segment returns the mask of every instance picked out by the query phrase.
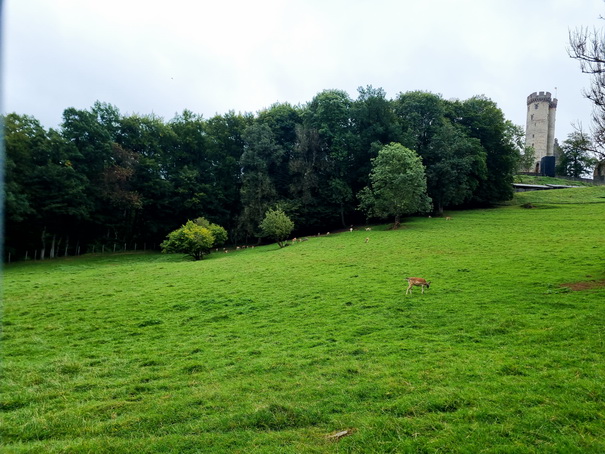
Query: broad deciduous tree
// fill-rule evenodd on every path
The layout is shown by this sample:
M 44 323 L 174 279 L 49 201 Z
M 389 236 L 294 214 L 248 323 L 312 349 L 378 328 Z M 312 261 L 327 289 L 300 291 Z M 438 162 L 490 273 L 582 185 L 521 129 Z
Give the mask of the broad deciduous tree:
M 469 201 L 480 184 L 486 177 L 486 154 L 478 139 L 469 137 L 464 132 L 457 129 L 448 122 L 444 122 L 432 139 L 430 146 L 425 151 L 422 162 L 426 165 L 427 187 L 428 193 L 432 200 L 437 213 L 441 215 L 446 206 L 457 206 Z
M 592 144 L 588 136 L 580 131 L 575 131 L 569 135 L 560 147 L 560 152 L 556 172 L 558 175 L 567 176 L 578 178 L 591 170 L 597 161 L 591 156 Z
M 511 199 L 513 194 L 513 179 L 520 152 L 518 142 L 515 138 L 515 125 L 505 119 L 502 111 L 498 107 L 495 102 L 483 96 L 476 96 L 464 101 L 453 103 L 449 113 L 452 123 L 462 128 L 468 137 L 478 139 L 486 154 L 485 162 L 487 171 L 473 195 L 473 201 L 478 204 L 490 204 Z
M 360 206 L 369 216 L 381 218 L 394 217 L 394 228 L 398 227 L 402 216 L 419 212 L 428 212 L 431 208 L 431 201 L 427 194 L 427 188 L 425 172 L 421 159 L 415 152 L 397 143 L 392 143 L 385 146 L 378 152 L 378 156 L 374 159 L 370 176 L 370 185 L 359 192 Z
M 258 227 L 268 207 L 277 202 L 277 193 L 272 177 L 283 159 L 283 150 L 276 142 L 270 128 L 264 124 L 253 124 L 244 131 L 244 151 L 241 157 L 240 163 L 242 171 L 242 181 L 241 194 L 242 212 L 240 216 L 240 227 L 247 236 L 260 237 Z

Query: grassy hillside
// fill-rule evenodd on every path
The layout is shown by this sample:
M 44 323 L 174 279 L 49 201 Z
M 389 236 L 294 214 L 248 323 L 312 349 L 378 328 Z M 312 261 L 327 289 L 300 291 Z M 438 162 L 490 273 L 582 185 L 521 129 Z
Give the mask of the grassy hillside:
M 3 321 L 0 437 L 4 452 L 232 452 L 285 453 L 445 451 L 464 452 L 605 452 L 605 226 L 605 187 L 517 194 L 514 204 L 502 208 L 449 213 L 453 220 L 412 218 L 395 232 L 383 227 L 318 237 L 280 250 L 275 245 L 210 256 L 201 262 L 190 262 L 178 255 L 120 254 L 11 265 L 5 268 Z M 405 296 L 405 276 L 421 276 L 432 281 L 431 289 Z M 339 440 L 328 435 L 347 430 Z
M 580 180 L 578 181 L 570 180 L 563 178 L 556 178 L 543 176 L 525 175 L 516 175 L 514 179 L 514 183 L 535 184 L 540 184 L 544 185 L 549 184 L 555 185 L 576 186 L 594 186 L 591 182 Z

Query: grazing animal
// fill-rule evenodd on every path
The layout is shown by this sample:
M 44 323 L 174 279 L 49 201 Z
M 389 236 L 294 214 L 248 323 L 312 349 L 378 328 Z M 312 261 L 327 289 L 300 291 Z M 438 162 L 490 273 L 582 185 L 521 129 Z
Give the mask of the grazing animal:
M 447 221 L 451 220 L 453 219 L 449 216 L 448 216 L 444 219 Z
M 371 227 L 368 227 L 364 230 L 368 231 L 371 231 Z
M 367 237 L 366 236 L 365 243 L 368 243 L 370 239 L 371 238 Z
M 430 281 L 426 281 L 426 280 L 422 278 L 412 277 L 407 277 L 409 278 L 404 278 L 406 279 L 408 283 L 408 287 L 406 291 L 406 296 L 408 293 L 408 291 L 411 295 L 413 286 L 421 286 L 422 290 L 422 295 L 424 292 L 424 288 L 430 288 Z
M 352 227 L 348 230 L 352 233 L 353 232 L 353 228 Z

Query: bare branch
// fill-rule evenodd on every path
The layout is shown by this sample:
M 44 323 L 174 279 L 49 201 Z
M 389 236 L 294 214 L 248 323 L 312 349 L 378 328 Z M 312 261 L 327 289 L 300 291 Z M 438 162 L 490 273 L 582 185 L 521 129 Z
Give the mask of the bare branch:
M 592 124 L 591 128 L 593 148 L 592 152 L 601 159 L 605 159 L 605 32 L 596 28 L 590 29 L 586 27 L 582 27 L 573 31 L 569 31 L 569 46 L 567 50 L 569 56 L 579 61 L 582 73 L 591 75 L 590 87 L 583 91 L 583 95 L 593 103 Z M 585 135 L 581 127 L 575 129 Z

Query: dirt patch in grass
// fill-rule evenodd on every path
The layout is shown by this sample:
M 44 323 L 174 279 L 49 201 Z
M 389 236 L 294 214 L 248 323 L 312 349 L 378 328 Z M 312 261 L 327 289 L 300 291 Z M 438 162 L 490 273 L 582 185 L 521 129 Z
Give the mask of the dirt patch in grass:
M 579 291 L 595 289 L 601 288 L 605 287 L 605 279 L 601 280 L 585 281 L 582 282 L 566 283 L 559 285 L 562 287 L 568 288 L 573 291 Z

